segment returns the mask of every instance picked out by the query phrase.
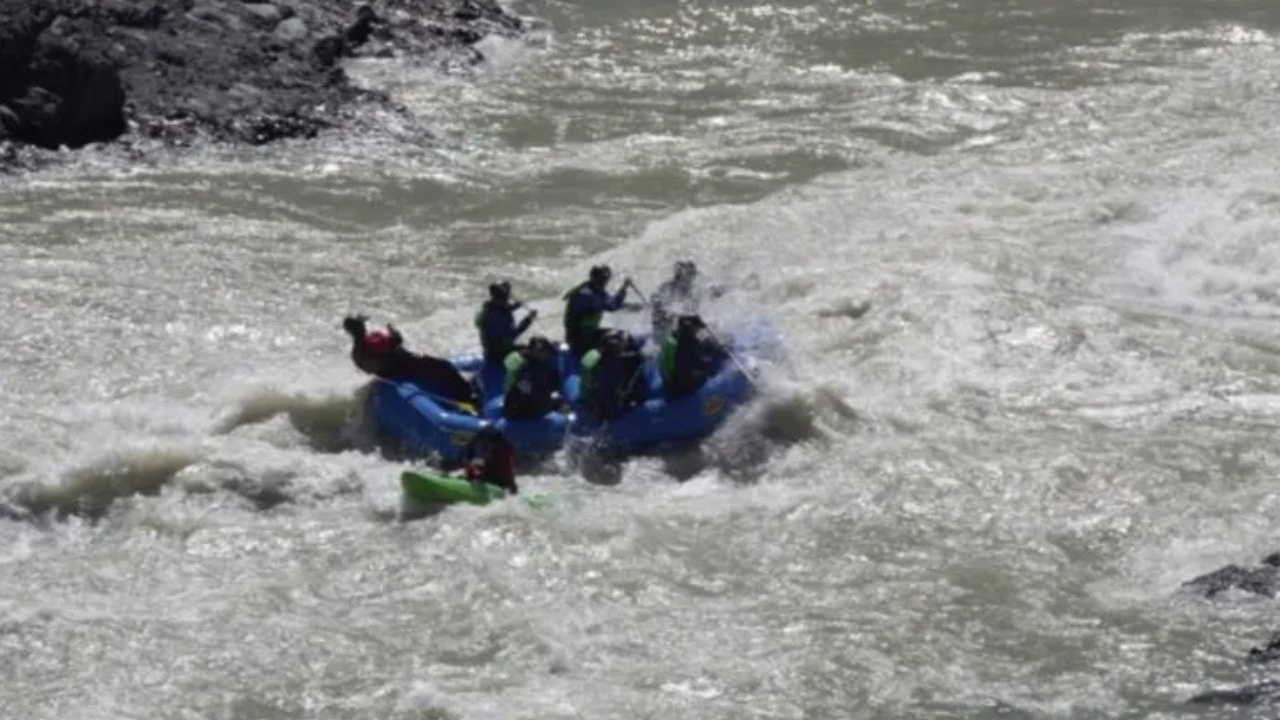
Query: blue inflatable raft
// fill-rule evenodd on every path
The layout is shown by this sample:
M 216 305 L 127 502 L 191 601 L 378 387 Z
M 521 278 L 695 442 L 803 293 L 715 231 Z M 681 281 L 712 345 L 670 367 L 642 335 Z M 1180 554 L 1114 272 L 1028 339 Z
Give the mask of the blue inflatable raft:
M 752 379 L 726 358 L 711 378 L 695 393 L 677 398 L 669 398 L 664 393 L 660 375 L 651 361 L 645 365 L 646 399 L 610 422 L 602 423 L 593 420 L 580 411 L 571 422 L 570 432 L 573 436 L 590 440 L 595 451 L 609 455 L 625 455 L 652 452 L 700 440 L 715 431 L 734 409 L 747 401 L 752 393 Z M 575 375 L 567 383 L 570 402 L 576 406 L 580 404 L 579 377 Z
M 655 362 L 649 360 L 645 365 L 646 400 L 609 423 L 590 421 L 579 405 L 579 381 L 577 361 L 562 349 L 557 359 L 564 382 L 562 393 L 572 410 L 568 414 L 553 412 L 538 420 L 511 420 L 501 417 L 503 368 L 485 363 L 480 355 L 466 355 L 450 359 L 464 373 L 475 376 L 485 402 L 481 408 L 464 407 L 443 398 L 431 389 L 412 382 L 377 381 L 370 398 L 372 415 L 380 431 L 398 441 L 403 449 L 415 455 L 432 458 L 445 465 L 455 465 L 465 461 L 465 449 L 483 423 L 492 423 L 502 430 L 522 459 L 542 459 L 560 450 L 571 436 L 590 440 L 597 451 L 611 455 L 643 453 L 700 440 L 714 432 L 735 409 L 750 399 L 755 386 L 740 358 L 751 364 L 756 357 L 775 357 L 781 352 L 778 336 L 769 324 L 756 322 L 733 332 L 732 354 L 700 390 L 686 397 L 666 398 Z
M 446 466 L 464 463 L 466 448 L 483 423 L 493 423 L 503 432 L 521 458 L 537 459 L 552 455 L 564 445 L 572 417 L 555 411 L 537 420 L 512 420 L 502 417 L 503 367 L 492 363 L 485 363 L 481 354 L 452 357 L 451 361 L 462 373 L 476 377 L 485 404 L 481 407 L 463 406 L 439 395 L 435 389 L 410 381 L 377 380 L 370 397 L 372 415 L 380 431 L 399 442 L 401 449 L 413 455 L 432 458 Z M 561 364 L 562 376 L 572 371 L 563 353 L 556 361 Z
M 750 400 L 755 389 L 753 379 L 755 358 L 778 359 L 781 355 L 781 342 L 775 330 L 768 323 L 754 322 L 737 329 L 732 335 L 731 352 L 699 390 L 689 395 L 676 398 L 666 397 L 656 360 L 649 360 L 645 366 L 645 400 L 608 423 L 597 422 L 581 411 L 580 378 L 576 373 L 566 380 L 566 397 L 578 411 L 571 421 L 570 434 L 577 438 L 589 439 L 595 451 L 607 455 L 627 455 L 656 452 L 698 441 L 712 434 L 736 408 Z

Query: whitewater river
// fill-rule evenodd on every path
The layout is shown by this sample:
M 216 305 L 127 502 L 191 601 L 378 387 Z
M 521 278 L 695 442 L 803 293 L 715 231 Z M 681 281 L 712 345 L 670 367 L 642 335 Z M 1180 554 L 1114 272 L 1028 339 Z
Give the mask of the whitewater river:
M 367 130 L 263 150 L 212 150 L 131 160 L 117 150 L 91 150 L 42 174 L 0 178 L 0 717 L 16 719 L 304 719 L 1183 718 L 1191 695 L 1269 677 L 1240 659 L 1280 624 L 1272 601 L 1206 602 L 1178 590 L 1181 582 L 1230 562 L 1250 564 L 1277 548 L 1280 388 L 1280 7 L 1272 0 L 772 0 L 531 0 L 516 7 L 535 27 L 522 42 L 484 43 L 491 62 L 474 78 L 440 76 L 421 63 L 366 59 L 349 70 L 363 84 L 390 90 L 435 137 L 425 143 L 405 118 L 370 117 Z M 784 333 L 789 355 L 766 370 L 761 398 L 697 454 L 628 461 L 615 484 L 592 482 L 564 457 L 521 479 L 556 500 L 544 511 L 513 503 L 413 517 L 402 512 L 397 462 L 382 457 L 358 411 L 366 380 L 350 365 L 340 317 L 357 309 L 402 328 L 411 347 L 449 354 L 476 346 L 471 320 L 489 282 L 504 276 L 542 314 L 536 326 L 558 337 L 562 293 L 602 261 L 649 292 L 686 256 L 731 289 L 707 314 L 718 322 L 763 315 Z M 1262 710 L 1217 709 L 1222 717 L 1267 716 Z

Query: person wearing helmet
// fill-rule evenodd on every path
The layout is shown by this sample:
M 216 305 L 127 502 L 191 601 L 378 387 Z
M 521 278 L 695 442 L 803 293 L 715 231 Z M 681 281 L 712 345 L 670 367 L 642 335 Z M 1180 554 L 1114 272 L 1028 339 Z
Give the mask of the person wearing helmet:
M 623 330 L 609 330 L 604 333 L 599 347 L 589 351 L 583 356 L 580 389 L 582 405 L 589 415 L 598 421 L 604 422 L 614 419 L 644 400 L 643 359 L 636 342 Z
M 422 386 L 424 391 L 454 403 L 470 406 L 475 404 L 474 388 L 451 362 L 426 354 L 415 354 L 405 348 L 402 335 L 390 323 L 383 329 L 368 331 L 366 316 L 359 315 L 345 317 L 342 328 L 352 337 L 353 345 L 351 354 L 354 364 L 362 371 L 386 380 L 414 382 Z
M 514 495 L 519 493 L 515 471 L 515 451 L 511 444 L 500 430 L 491 424 L 485 422 L 467 446 L 468 461 L 464 469 L 463 476 L 471 482 L 484 482 L 500 487 Z
M 509 353 L 504 362 L 505 368 L 503 416 L 513 420 L 532 420 L 541 418 L 556 409 L 560 402 L 561 376 L 555 360 L 555 350 L 550 341 L 543 336 L 533 336 L 525 349 Z
M 694 393 L 704 385 L 724 357 L 724 351 L 711 334 L 701 317 L 697 315 L 683 315 L 678 318 L 675 328 L 664 339 L 659 360 L 659 367 L 665 393 L 671 397 L 682 397 Z
M 512 352 L 519 337 L 526 331 L 537 316 L 537 310 L 532 310 L 517 324 L 514 314 L 523 304 L 512 300 L 510 282 L 503 281 L 489 285 L 489 297 L 475 317 L 475 325 L 478 329 L 486 363 L 501 363 Z
M 353 343 L 351 354 L 352 362 L 362 371 L 375 376 L 381 376 L 390 356 L 402 343 L 402 336 L 390 325 L 385 330 L 381 329 L 371 331 L 367 329 L 367 316 L 347 316 L 343 322 L 343 327 L 352 339 Z
M 656 342 L 661 342 L 674 328 L 675 318 L 679 315 L 697 313 L 704 294 L 714 298 L 723 294 L 723 289 L 717 286 L 713 286 L 705 291 L 697 286 L 698 268 L 692 261 L 682 260 L 674 264 L 673 277 L 658 287 L 651 299 L 653 338 Z
M 613 275 L 608 265 L 598 265 L 591 268 L 588 280 L 568 292 L 564 297 L 567 302 L 564 319 L 565 337 L 572 353 L 577 357 L 581 357 L 590 350 L 599 346 L 602 338 L 601 324 L 604 312 L 613 312 L 623 308 L 632 281 L 627 277 L 616 294 L 610 295 L 606 289 Z

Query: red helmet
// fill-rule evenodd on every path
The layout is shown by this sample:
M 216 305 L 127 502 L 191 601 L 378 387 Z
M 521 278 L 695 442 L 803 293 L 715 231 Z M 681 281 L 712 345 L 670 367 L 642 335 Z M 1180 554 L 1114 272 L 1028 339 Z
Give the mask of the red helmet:
M 385 330 L 374 330 L 365 335 L 363 342 L 366 348 L 373 353 L 381 355 L 389 352 L 392 348 L 392 339 L 390 333 Z

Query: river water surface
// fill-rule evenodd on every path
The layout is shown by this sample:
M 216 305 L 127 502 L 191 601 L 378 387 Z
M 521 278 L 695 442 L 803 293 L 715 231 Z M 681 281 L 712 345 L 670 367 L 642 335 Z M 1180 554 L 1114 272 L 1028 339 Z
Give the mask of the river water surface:
M 256 150 L 208 150 L 129 163 L 113 150 L 89 150 L 55 170 L 0 180 L 0 301 L 6 326 L 0 375 L 0 716 L 33 719 L 536 718 L 1178 718 L 1194 693 L 1262 678 L 1239 658 L 1276 625 L 1270 602 L 1205 603 L 1178 592 L 1180 582 L 1229 562 L 1250 563 L 1275 548 L 1280 387 L 1280 150 L 1280 9 L 1271 0 L 631 1 L 531 0 L 514 8 L 537 21 L 527 39 L 483 45 L 490 62 L 474 77 L 441 76 L 420 63 L 366 59 L 349 70 L 363 84 L 390 90 L 435 137 L 426 143 L 395 118 L 373 118 L 374 131 Z M 411 346 L 447 354 L 475 347 L 471 318 L 490 281 L 506 276 L 541 315 L 536 327 L 559 336 L 560 294 L 602 261 L 650 292 L 686 256 L 731 290 L 707 312 L 715 320 L 767 316 L 785 335 L 788 357 L 767 369 L 759 399 L 696 454 L 626 462 L 615 485 L 591 482 L 566 458 L 533 471 L 522 484 L 556 498 L 544 511 L 510 503 L 411 519 L 402 513 L 397 462 L 378 453 L 358 412 L 365 381 L 350 365 L 339 319 L 353 310 L 398 323 Z

